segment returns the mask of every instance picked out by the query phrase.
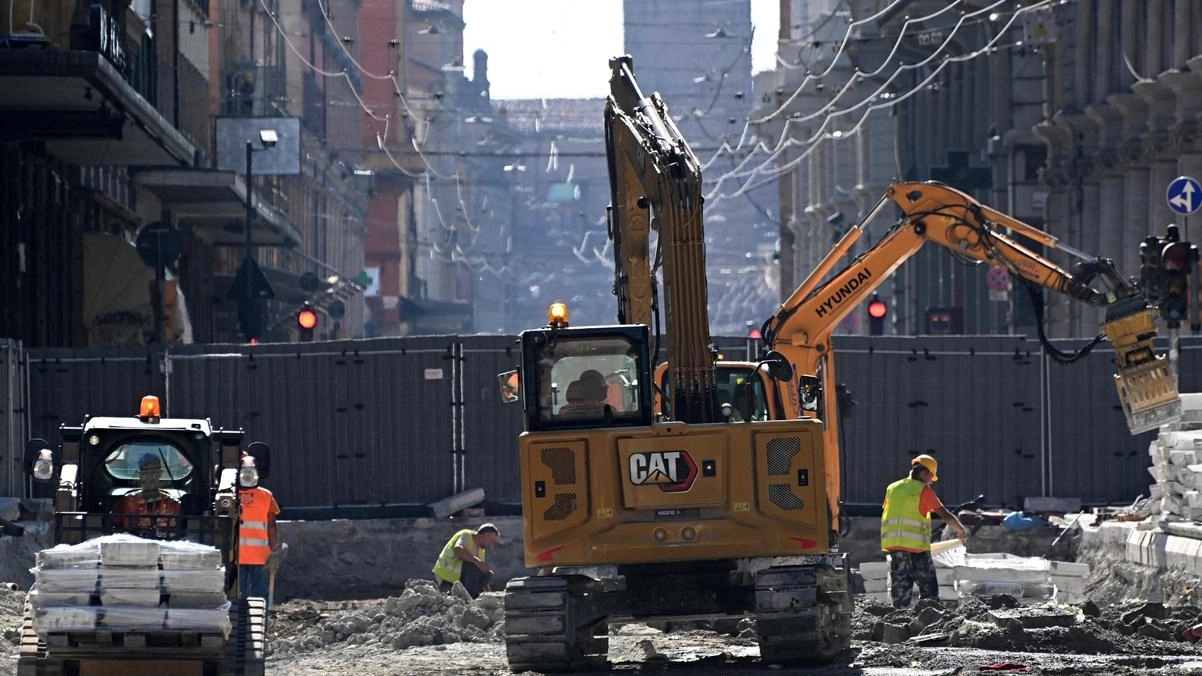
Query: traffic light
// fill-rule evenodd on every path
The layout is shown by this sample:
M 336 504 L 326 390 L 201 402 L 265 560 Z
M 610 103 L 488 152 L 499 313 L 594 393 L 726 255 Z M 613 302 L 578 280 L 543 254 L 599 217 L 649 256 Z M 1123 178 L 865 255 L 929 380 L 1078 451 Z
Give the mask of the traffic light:
M 302 308 L 296 315 L 296 321 L 299 333 L 299 342 L 312 342 L 315 329 L 318 323 L 318 317 L 317 313 L 309 302 L 305 302 Z
M 1193 272 L 1199 257 L 1197 246 L 1181 240 L 1177 226 L 1169 224 L 1163 237 L 1149 236 L 1140 245 L 1141 266 L 1140 283 L 1141 289 L 1148 301 L 1159 308 L 1160 315 L 1170 328 L 1178 328 L 1189 312 L 1189 296 L 1190 282 L 1189 277 Z
M 1164 288 L 1160 306 L 1161 315 L 1171 328 L 1176 328 L 1187 317 L 1189 305 L 1189 278 L 1195 261 L 1196 251 L 1189 242 L 1176 241 L 1166 244 L 1161 255 L 1164 272 Z
M 869 318 L 869 334 L 875 336 L 884 335 L 885 329 L 885 324 L 888 313 L 888 308 L 887 303 L 880 298 L 878 293 L 874 292 L 867 307 L 867 311 Z

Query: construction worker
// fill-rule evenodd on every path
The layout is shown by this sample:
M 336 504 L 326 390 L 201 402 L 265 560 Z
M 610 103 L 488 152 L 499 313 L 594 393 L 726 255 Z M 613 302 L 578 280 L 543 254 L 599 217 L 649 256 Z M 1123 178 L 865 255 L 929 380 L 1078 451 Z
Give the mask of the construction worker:
M 126 532 L 140 536 L 153 538 L 170 534 L 176 524 L 176 520 L 172 515 L 180 514 L 181 504 L 169 494 L 161 489 L 163 469 L 163 462 L 159 455 L 147 452 L 140 457 L 138 463 L 139 491 L 127 494 L 120 499 L 111 513 L 114 526 Z
M 938 480 L 938 463 L 932 456 L 924 454 L 913 458 L 909 476 L 888 485 L 883 506 L 881 525 L 882 550 L 889 553 L 892 582 L 891 591 L 893 606 L 898 608 L 910 606 L 913 584 L 918 583 L 921 598 L 938 599 L 938 583 L 931 554 L 931 513 L 938 515 L 955 531 L 962 542 L 967 540 L 967 532 L 957 517 L 946 509 L 930 485 Z
M 493 574 L 492 568 L 486 561 L 487 548 L 496 544 L 499 538 L 499 532 L 495 525 L 486 522 L 474 530 L 470 529 L 459 530 L 447 541 L 434 565 L 432 571 L 441 590 L 449 593 L 456 581 L 460 582 L 472 597 L 476 598 L 486 587 Z
M 277 520 L 280 509 L 272 493 L 259 485 L 258 474 L 253 457 L 244 453 L 242 464 L 238 474 L 240 511 L 238 552 L 238 571 L 240 598 L 256 597 L 268 600 L 270 593 L 268 562 L 273 551 L 279 548 L 279 538 Z

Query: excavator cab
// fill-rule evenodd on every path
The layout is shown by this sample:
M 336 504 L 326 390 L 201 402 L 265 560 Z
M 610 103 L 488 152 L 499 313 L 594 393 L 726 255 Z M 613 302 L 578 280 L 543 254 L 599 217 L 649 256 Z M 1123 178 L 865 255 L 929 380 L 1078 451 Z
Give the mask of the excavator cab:
M 520 339 L 523 354 L 520 393 L 528 431 L 546 431 L 575 428 L 647 426 L 651 423 L 650 379 L 647 330 L 644 325 L 569 328 L 549 327 L 522 332 Z M 509 374 L 503 374 L 506 384 L 512 382 Z

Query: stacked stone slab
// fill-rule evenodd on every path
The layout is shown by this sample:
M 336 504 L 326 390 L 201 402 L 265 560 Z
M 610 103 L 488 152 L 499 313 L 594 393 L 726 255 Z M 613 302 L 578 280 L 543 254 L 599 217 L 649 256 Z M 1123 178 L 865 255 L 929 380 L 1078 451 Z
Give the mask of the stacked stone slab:
M 1155 482 L 1149 486 L 1150 500 L 1143 513 L 1150 515 L 1157 524 L 1161 519 L 1202 521 L 1202 393 L 1180 394 L 1183 412 L 1181 421 L 1161 427 L 1158 437 L 1150 444 L 1149 453 L 1152 463 L 1148 470 Z
M 97 538 L 75 545 L 61 545 L 38 553 L 34 570 L 35 583 L 28 596 L 34 611 L 34 629 L 40 635 L 101 631 L 146 633 L 165 631 L 183 631 L 228 636 L 230 631 L 229 604 L 224 593 L 225 576 L 220 553 L 216 548 L 189 542 L 162 542 L 120 534 Z
M 1040 558 L 1015 556 L 1008 554 L 965 554 L 965 565 L 946 567 L 936 563 L 936 572 L 939 583 L 939 596 L 941 600 L 957 600 L 964 598 L 1008 594 L 1027 604 L 1042 603 L 1050 599 L 1066 603 L 1079 603 L 1084 601 L 1084 592 L 1090 566 L 1082 563 L 1051 562 Z M 885 604 L 891 604 L 890 590 L 891 586 L 890 563 L 886 562 L 861 562 L 860 571 L 867 598 Z M 915 587 L 912 598 L 918 599 L 918 591 Z
M 860 571 L 863 581 L 866 597 L 883 604 L 892 604 L 890 591 L 892 584 L 890 568 L 890 563 L 888 559 L 883 562 L 864 562 L 860 564 Z M 944 567 L 936 564 L 936 573 L 939 584 L 939 599 L 944 600 L 957 600 L 959 596 L 954 585 L 953 568 Z M 916 602 L 920 596 L 916 585 L 912 593 L 912 597 Z

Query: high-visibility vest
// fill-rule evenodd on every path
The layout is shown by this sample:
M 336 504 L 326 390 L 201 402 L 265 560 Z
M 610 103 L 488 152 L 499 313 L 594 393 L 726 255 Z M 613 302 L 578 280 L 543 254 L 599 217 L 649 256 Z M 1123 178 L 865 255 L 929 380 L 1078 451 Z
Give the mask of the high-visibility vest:
M 921 495 L 926 486 L 924 482 L 909 478 L 904 478 L 889 485 L 887 489 L 881 523 L 881 546 L 884 551 L 896 549 L 921 552 L 930 550 L 931 532 L 931 523 L 929 514 L 924 516 L 919 509 Z
M 459 581 L 461 575 L 463 560 L 458 558 L 454 551 L 455 545 L 462 536 L 466 534 L 472 546 L 468 549 L 474 549 L 473 554 L 483 562 L 486 558 L 485 548 L 476 545 L 474 537 L 475 531 L 468 529 L 462 529 L 454 534 L 444 546 L 432 570 L 437 579 L 451 583 Z
M 249 489 L 240 489 L 238 493 L 241 507 L 241 516 L 239 528 L 239 548 L 238 561 L 239 565 L 262 565 L 266 563 L 271 552 L 268 529 L 269 517 L 278 512 L 272 493 L 265 488 L 256 487 Z

